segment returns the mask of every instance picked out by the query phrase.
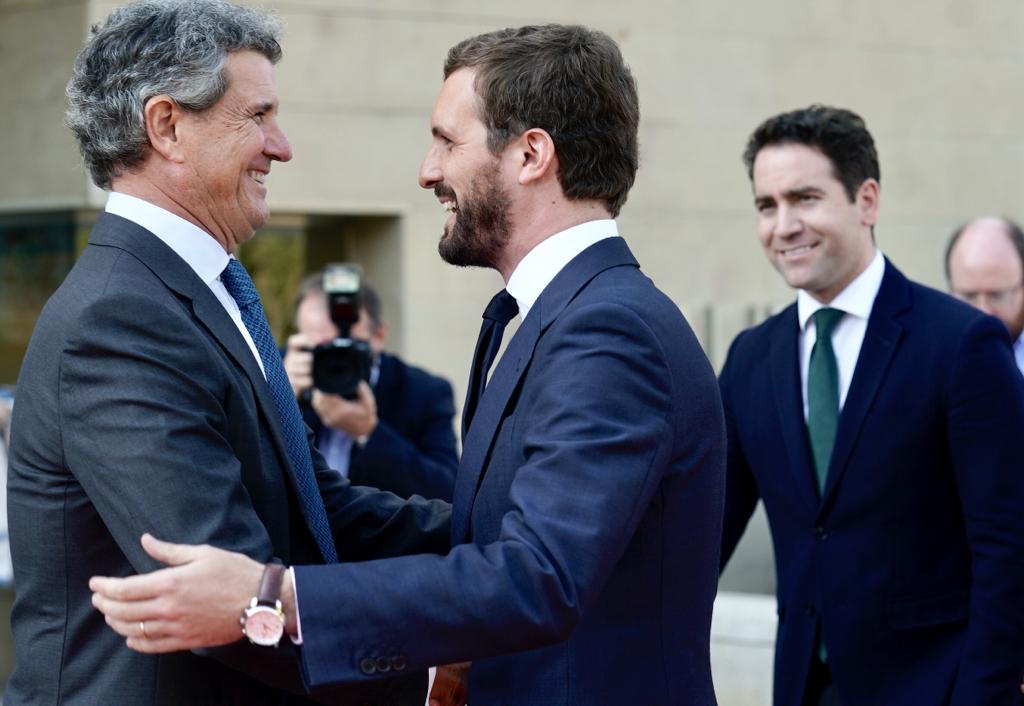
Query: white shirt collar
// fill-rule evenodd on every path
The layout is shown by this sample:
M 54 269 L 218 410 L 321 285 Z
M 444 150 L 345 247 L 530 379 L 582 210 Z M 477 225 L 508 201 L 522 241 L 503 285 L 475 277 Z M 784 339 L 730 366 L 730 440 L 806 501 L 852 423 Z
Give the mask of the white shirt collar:
M 106 211 L 136 223 L 151 232 L 166 244 L 190 266 L 204 283 L 209 285 L 218 278 L 228 264 L 229 255 L 213 236 L 190 222 L 160 207 L 139 198 L 117 192 L 111 192 L 106 205 Z
M 827 305 L 823 304 L 804 290 L 797 290 L 798 319 L 801 330 L 805 329 L 808 321 L 815 312 L 826 306 L 837 309 L 865 320 L 869 318 L 874 302 L 880 288 L 885 268 L 884 255 L 876 248 L 874 257 L 870 265 Z
M 528 313 L 542 292 L 555 277 L 573 258 L 598 241 L 611 237 L 619 237 L 617 225 L 613 219 L 601 219 L 580 224 L 550 236 L 538 244 L 519 262 L 508 281 L 506 289 L 517 301 L 521 318 L 525 320 Z

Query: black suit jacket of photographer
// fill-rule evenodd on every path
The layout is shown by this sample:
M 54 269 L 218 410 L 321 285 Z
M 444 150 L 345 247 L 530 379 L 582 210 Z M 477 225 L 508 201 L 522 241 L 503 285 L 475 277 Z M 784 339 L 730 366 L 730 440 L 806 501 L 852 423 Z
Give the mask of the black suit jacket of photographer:
M 405 363 L 396 356 L 382 353 L 379 360 L 379 376 L 374 387 L 379 424 L 362 447 L 353 445 L 348 476 L 351 483 L 386 490 L 405 498 L 415 495 L 451 501 L 458 464 L 458 458 L 453 422 L 455 412 L 452 386 L 447 380 Z M 318 439 L 324 426 L 306 398 L 300 404 L 305 420 Z
M 275 556 L 287 564 L 323 562 L 295 496 L 291 467 L 262 372 L 237 328 L 209 288 L 177 254 L 150 232 L 118 216 L 102 214 L 80 259 L 41 313 L 21 371 L 13 419 L 8 491 L 10 538 L 17 591 L 11 619 L 18 659 L 4 698 L 5 706 L 36 704 L 117 704 L 121 706 L 232 704 L 259 706 L 305 700 L 287 692 L 301 687 L 296 651 L 286 639 L 278 649 L 260 648 L 242 640 L 219 650 L 149 656 L 131 651 L 91 605 L 88 578 L 93 575 L 122 576 L 160 568 L 138 544 L 143 531 L 170 541 L 220 546 L 266 561 Z M 342 561 L 356 561 L 409 552 L 448 550 L 449 507 L 439 502 L 404 502 L 393 495 L 355 487 L 329 469 L 314 450 L 314 469 Z M 406 691 L 395 685 L 369 683 L 316 697 L 325 703 L 423 704 L 424 681 Z

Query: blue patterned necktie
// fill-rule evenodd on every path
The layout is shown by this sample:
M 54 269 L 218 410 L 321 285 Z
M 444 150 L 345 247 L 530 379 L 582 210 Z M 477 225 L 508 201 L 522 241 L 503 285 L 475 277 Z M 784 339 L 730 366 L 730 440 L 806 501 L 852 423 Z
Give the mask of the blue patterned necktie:
M 483 315 L 483 321 L 479 335 L 470 376 L 470 384 L 464 406 L 463 423 L 463 438 L 465 438 L 486 384 L 488 373 L 499 351 L 505 327 L 519 311 L 517 302 L 513 296 L 503 289 L 492 298 Z
M 279 351 L 271 333 L 258 293 L 249 274 L 238 260 L 232 258 L 221 276 L 222 283 L 239 306 L 242 320 L 254 343 L 261 359 L 273 404 L 278 415 L 289 456 L 293 463 L 300 504 L 323 556 L 328 563 L 336 563 L 338 559 L 326 512 L 316 481 L 306 435 L 300 412 L 285 371 Z

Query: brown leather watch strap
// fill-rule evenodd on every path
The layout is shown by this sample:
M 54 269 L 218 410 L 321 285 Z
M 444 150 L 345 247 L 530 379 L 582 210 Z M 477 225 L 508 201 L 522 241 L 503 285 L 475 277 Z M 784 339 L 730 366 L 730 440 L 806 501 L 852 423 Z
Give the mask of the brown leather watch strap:
M 265 567 L 261 579 L 257 595 L 257 605 L 262 605 L 275 607 L 280 597 L 282 581 L 284 575 L 285 567 L 276 559 L 269 563 Z

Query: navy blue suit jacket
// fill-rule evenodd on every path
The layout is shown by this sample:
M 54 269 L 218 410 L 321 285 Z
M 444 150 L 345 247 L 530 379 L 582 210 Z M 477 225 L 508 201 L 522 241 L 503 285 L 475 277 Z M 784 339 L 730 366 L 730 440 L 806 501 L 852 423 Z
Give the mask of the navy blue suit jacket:
M 215 650 L 148 655 L 131 651 L 91 605 L 88 581 L 91 575 L 123 576 L 160 568 L 138 543 L 143 531 L 173 542 L 208 543 L 266 561 L 275 555 L 287 564 L 321 562 L 322 557 L 298 501 L 293 470 L 265 379 L 245 340 L 213 293 L 183 260 L 153 234 L 119 216 L 101 214 L 81 257 L 40 315 L 18 380 L 18 403 L 13 415 L 8 491 L 10 538 L 17 593 L 11 619 L 18 659 L 3 701 L 11 706 L 67 704 L 280 706 L 302 700 L 304 691 L 294 647 L 286 639 L 278 649 L 259 648 L 243 640 Z M 442 502 L 404 503 L 396 496 L 353 486 L 326 467 L 320 454 L 311 450 L 316 477 L 342 559 L 354 561 L 409 551 L 447 551 L 450 513 Z M 424 682 L 317 694 L 324 703 L 423 704 Z
M 453 391 L 448 381 L 405 363 L 395 356 L 383 353 L 379 357 L 379 378 L 374 388 L 379 423 L 363 447 L 353 449 L 348 474 L 351 483 L 386 490 L 405 498 L 415 495 L 451 501 L 458 463 L 458 456 L 453 426 L 454 410 Z M 301 403 L 304 420 L 314 431 L 314 438 L 318 438 L 324 426 L 309 403 Z
M 416 667 L 471 659 L 470 704 L 709 706 L 715 703 L 709 664 L 710 615 L 716 587 L 724 476 L 724 426 L 715 377 L 698 343 L 676 306 L 643 276 L 623 240 L 614 237 L 591 246 L 569 263 L 540 295 L 495 368 L 465 439 L 453 503 L 452 550 L 446 557 L 408 557 L 356 565 L 296 569 L 306 673 L 313 684 L 373 677 L 394 661 Z
M 823 636 L 834 681 L 842 706 L 983 706 L 1018 703 L 1017 685 L 1024 661 L 1024 385 L 1013 361 L 1006 330 L 999 322 L 943 294 L 911 282 L 887 262 L 841 417 L 823 497 L 819 499 L 802 409 L 796 305 L 737 337 L 720 377 L 729 438 L 727 495 L 722 560 L 729 558 L 759 497 L 764 501 L 774 541 L 779 616 L 774 689 L 776 706 L 799 706 L 819 628 Z

